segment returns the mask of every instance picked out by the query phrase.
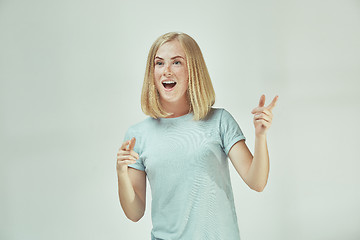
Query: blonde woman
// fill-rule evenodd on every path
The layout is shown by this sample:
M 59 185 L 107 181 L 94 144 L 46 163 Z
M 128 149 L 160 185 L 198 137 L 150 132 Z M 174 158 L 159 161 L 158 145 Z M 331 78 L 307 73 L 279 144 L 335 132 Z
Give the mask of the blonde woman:
M 255 147 L 253 156 L 245 144 L 245 137 L 231 114 L 224 109 L 212 107 L 215 101 L 215 93 L 200 48 L 191 37 L 183 33 L 168 33 L 159 37 L 152 46 L 148 56 L 141 98 L 142 111 L 150 117 L 130 127 L 127 132 L 123 143 L 117 154 L 117 168 L 119 197 L 122 208 L 129 219 L 135 222 L 141 219 L 145 212 L 146 194 L 146 176 L 150 184 L 152 196 L 152 224 L 151 239 L 204 239 L 208 240 L 215 239 L 238 240 L 240 238 L 231 183 L 229 174 L 228 157 L 241 177 L 251 189 L 261 192 L 267 183 L 269 168 L 269 159 L 266 140 L 266 133 L 272 122 L 272 111 L 278 98 L 277 95 L 268 106 L 264 108 L 265 96 L 261 96 L 259 105 L 253 109 L 255 130 Z

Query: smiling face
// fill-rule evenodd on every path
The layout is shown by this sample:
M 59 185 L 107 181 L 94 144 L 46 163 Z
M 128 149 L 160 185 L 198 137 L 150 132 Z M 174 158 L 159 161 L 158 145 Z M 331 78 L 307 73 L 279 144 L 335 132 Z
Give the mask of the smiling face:
M 186 60 L 186 56 L 184 51 L 181 45 L 178 40 L 174 40 L 167 42 L 160 46 L 155 56 L 154 78 L 156 89 L 158 90 L 160 98 L 160 102 L 164 107 L 167 105 L 181 105 L 185 106 L 188 102 L 187 96 L 188 84 L 188 70 Z

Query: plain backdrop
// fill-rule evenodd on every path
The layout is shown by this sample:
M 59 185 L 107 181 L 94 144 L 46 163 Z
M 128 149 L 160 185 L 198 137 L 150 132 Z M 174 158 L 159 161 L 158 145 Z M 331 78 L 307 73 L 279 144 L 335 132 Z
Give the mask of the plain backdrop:
M 252 152 L 254 145 L 254 131 L 251 110 L 257 106 L 261 94 L 266 94 L 266 106 L 276 94 L 280 98 L 274 110 L 273 124 L 268 133 L 268 144 L 271 164 L 268 185 L 261 194 L 248 188 L 230 164 L 231 176 L 240 231 L 242 240 L 360 240 L 360 160 L 359 156 L 360 78 L 360 2 L 356 0 L 331 0 L 187 1 L 53 0 L 0 0 L 0 147 L 0 240 L 76 240 L 80 239 L 95 240 L 150 239 L 151 223 L 151 192 L 148 186 L 146 215 L 135 224 L 125 217 L 118 201 L 116 167 L 116 155 L 128 126 L 145 119 L 140 107 L 140 96 L 148 50 L 155 39 L 166 32 L 179 31 L 187 33 L 197 41 L 203 52 L 216 92 L 216 107 L 224 107 L 234 116 L 247 138 L 246 143 Z

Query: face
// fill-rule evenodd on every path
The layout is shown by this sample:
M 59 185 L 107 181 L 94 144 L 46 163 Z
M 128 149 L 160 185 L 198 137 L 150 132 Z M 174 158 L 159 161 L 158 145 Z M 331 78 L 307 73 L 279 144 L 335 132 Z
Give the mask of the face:
M 173 103 L 180 104 L 187 104 L 187 94 L 186 94 L 188 87 L 188 70 L 187 66 L 185 53 L 183 49 L 178 40 L 174 40 L 163 44 L 158 50 L 155 56 L 154 78 L 155 84 L 160 96 L 160 102 L 163 104 L 169 104 Z

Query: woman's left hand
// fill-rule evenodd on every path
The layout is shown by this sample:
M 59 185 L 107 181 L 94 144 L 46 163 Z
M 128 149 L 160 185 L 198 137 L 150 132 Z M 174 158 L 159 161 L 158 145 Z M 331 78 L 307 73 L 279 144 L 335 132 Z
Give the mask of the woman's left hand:
M 264 107 L 265 103 L 265 94 L 260 97 L 259 105 L 255 108 L 253 109 L 251 113 L 254 114 L 254 120 L 253 120 L 255 128 L 255 135 L 258 136 L 265 135 L 267 131 L 271 125 L 273 116 L 272 111 L 272 110 L 275 106 L 279 96 L 275 96 L 271 103 L 266 107 Z

